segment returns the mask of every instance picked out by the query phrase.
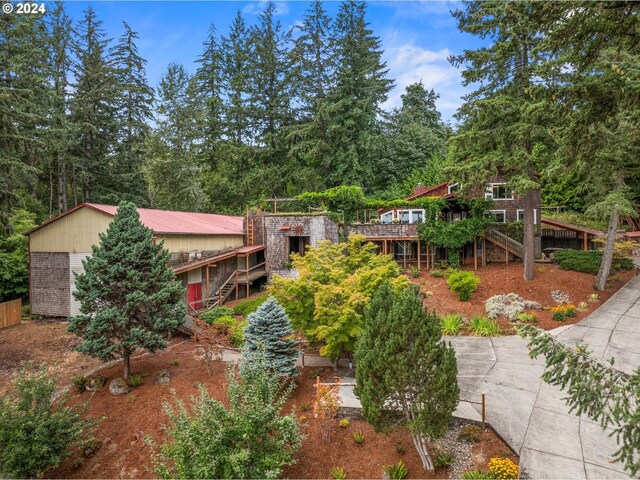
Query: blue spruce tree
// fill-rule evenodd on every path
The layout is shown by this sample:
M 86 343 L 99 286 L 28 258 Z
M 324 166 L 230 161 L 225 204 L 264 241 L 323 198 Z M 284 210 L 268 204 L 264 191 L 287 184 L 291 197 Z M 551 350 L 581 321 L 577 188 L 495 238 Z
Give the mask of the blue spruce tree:
M 290 320 L 284 309 L 275 298 L 271 297 L 253 313 L 248 316 L 248 323 L 245 329 L 244 337 L 245 341 L 245 347 L 250 353 L 262 348 L 270 365 L 279 375 L 288 377 L 298 375 L 295 365 L 298 354 L 297 347 L 297 341 L 291 338 L 293 332 Z

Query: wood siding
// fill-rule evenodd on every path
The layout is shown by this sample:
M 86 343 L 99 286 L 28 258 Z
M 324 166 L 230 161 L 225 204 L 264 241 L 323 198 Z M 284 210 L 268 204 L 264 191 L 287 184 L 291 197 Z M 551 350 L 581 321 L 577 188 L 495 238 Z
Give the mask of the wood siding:
M 31 252 L 31 285 L 30 298 L 32 315 L 68 317 L 70 313 L 70 297 L 71 293 L 70 280 L 69 253 L 53 252 L 49 253 L 41 252 Z
M 84 269 L 82 261 L 90 255 L 90 253 L 71 253 L 69 256 L 69 274 L 70 296 L 69 303 L 70 301 L 70 315 L 72 316 L 80 314 L 80 302 L 76 300 L 73 295 L 73 291 L 75 290 L 75 277 L 74 273 L 79 274 L 84 273 Z
M 170 252 L 223 251 L 235 248 L 242 247 L 244 243 L 244 236 L 240 235 L 166 235 L 158 234 L 157 241 L 164 240 L 164 248 Z
M 35 231 L 30 234 L 31 252 L 58 252 L 77 253 L 92 252 L 91 246 L 99 242 L 99 233 L 105 232 L 113 217 L 85 206 Z
M 0 329 L 19 324 L 21 321 L 21 299 L 18 299 L 9 301 L 0 303 Z

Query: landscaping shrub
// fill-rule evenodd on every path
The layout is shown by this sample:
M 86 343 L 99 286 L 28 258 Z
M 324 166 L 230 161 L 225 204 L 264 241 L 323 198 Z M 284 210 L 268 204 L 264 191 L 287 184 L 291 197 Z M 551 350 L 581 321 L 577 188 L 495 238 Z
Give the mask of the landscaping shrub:
M 482 430 L 476 425 L 472 424 L 468 424 L 463 427 L 458 435 L 458 441 L 466 441 L 474 443 L 480 442 L 482 434 Z
M 453 453 L 449 452 L 439 448 L 436 452 L 434 458 L 434 463 L 435 467 L 440 468 L 448 468 L 454 463 L 455 457 Z
M 461 301 L 468 301 L 477 288 L 480 283 L 480 278 L 476 276 L 473 272 L 465 271 L 460 271 L 451 274 L 448 279 L 448 285 L 452 291 L 458 294 L 458 299 Z
M 362 446 L 365 440 L 365 437 L 363 433 L 359 430 L 353 432 L 352 437 L 354 441 L 357 446 Z
M 244 330 L 248 322 L 246 321 L 240 321 L 236 323 L 236 327 L 233 329 L 229 338 L 231 345 L 237 348 L 241 348 L 245 344 L 244 337 Z
M 527 323 L 537 323 L 537 317 L 535 314 L 531 313 L 524 313 L 524 312 L 519 314 L 517 318 L 520 322 Z
M 303 437 L 297 424 L 295 414 L 282 415 L 282 410 L 294 387 L 293 382 L 283 386 L 276 372 L 272 371 L 264 354 L 257 350 L 242 358 L 238 368 L 230 367 L 227 388 L 228 406 L 211 397 L 203 385 L 199 385 L 199 396 L 191 398 L 191 405 L 187 406 L 184 401 L 175 397 L 171 404 L 162 404 L 170 423 L 165 427 L 167 443 L 157 446 L 149 436 L 145 442 L 155 447 L 153 459 L 156 474 L 163 478 L 280 478 L 284 466 L 292 464 Z
M 385 467 L 385 471 L 389 479 L 390 480 L 402 480 L 407 476 L 408 472 L 407 468 L 403 461 L 399 460 L 395 465 Z
M 235 315 L 241 315 L 246 316 L 256 311 L 260 305 L 266 301 L 268 297 L 267 295 L 256 297 L 256 298 L 244 301 L 239 303 L 234 307 L 233 311 Z
M 442 335 L 455 336 L 461 330 L 462 326 L 463 319 L 460 314 L 449 314 L 442 317 L 441 321 Z
M 489 480 L 497 478 L 489 471 L 482 470 L 477 468 L 466 472 L 462 474 L 461 479 L 464 480 Z
M 484 337 L 495 336 L 499 335 L 500 329 L 498 325 L 495 321 L 483 316 L 474 316 L 471 320 L 470 325 L 471 329 L 475 335 Z
M 566 304 L 564 305 L 559 305 L 551 309 L 552 315 L 552 319 L 560 322 L 564 321 L 569 317 L 576 317 L 576 307 L 571 304 Z
M 554 253 L 554 259 L 561 269 L 570 270 L 596 275 L 598 272 L 602 259 L 602 252 L 598 251 L 592 251 L 572 250 L 568 249 L 558 251 Z M 634 267 L 634 263 L 630 258 L 614 255 L 611 270 L 614 272 L 620 270 L 630 270 Z
M 223 306 L 221 307 L 216 307 L 209 310 L 201 314 L 200 319 L 213 326 L 216 320 L 222 317 L 233 317 L 234 314 L 234 310 L 228 307 Z
M 523 313 L 525 309 L 542 310 L 540 303 L 525 300 L 516 293 L 494 295 L 485 301 L 485 310 L 489 318 L 494 319 L 500 317 L 504 317 L 511 321 L 515 321 L 521 313 Z
M 133 388 L 136 388 L 142 385 L 143 380 L 141 375 L 131 375 L 128 381 L 128 385 Z
M 350 421 L 348 419 L 344 418 L 345 419 L 340 420 L 339 425 L 340 428 L 346 428 L 350 425 Z
M 401 455 L 404 455 L 406 452 L 406 448 L 403 443 L 397 442 L 395 445 L 396 452 Z
M 331 478 L 335 480 L 342 480 L 347 478 L 347 477 L 346 473 L 343 467 L 333 467 L 330 472 Z
M 431 272 L 431 276 L 437 278 L 447 278 L 447 279 L 453 274 L 460 271 L 457 269 L 449 267 L 445 269 L 436 269 Z
M 222 316 L 215 319 L 211 324 L 214 328 L 214 330 L 217 334 L 224 335 L 229 335 L 233 333 L 237 326 L 240 322 L 234 317 L 230 316 Z
M 488 468 L 495 478 L 505 480 L 511 480 L 519 478 L 519 470 L 518 466 L 514 462 L 507 458 L 491 458 L 488 463 Z
M 78 391 L 79 392 L 81 393 L 85 391 L 88 382 L 88 378 L 86 376 L 82 375 L 77 375 L 73 377 L 72 376 L 71 381 Z
M 409 272 L 411 277 L 414 278 L 418 278 L 420 275 L 420 268 L 419 270 L 417 266 L 412 265 L 410 266 L 409 267 Z
M 56 467 L 73 454 L 71 449 L 82 448 L 90 439 L 90 432 L 96 421 L 91 419 L 83 420 L 82 415 L 84 410 L 78 406 L 68 406 L 65 399 L 57 401 L 54 409 L 54 398 L 57 384 L 44 367 L 35 372 L 28 372 L 27 367 L 23 367 L 14 380 L 15 392 L 0 397 L 0 478 L 41 478 L 50 469 Z

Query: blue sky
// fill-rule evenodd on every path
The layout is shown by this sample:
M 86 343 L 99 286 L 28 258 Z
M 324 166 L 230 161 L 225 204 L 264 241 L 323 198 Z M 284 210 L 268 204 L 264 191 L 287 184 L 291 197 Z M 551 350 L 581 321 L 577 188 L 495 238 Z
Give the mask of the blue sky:
M 445 1 L 377 1 L 368 3 L 368 19 L 375 34 L 381 38 L 390 77 L 396 80 L 396 85 L 384 107 L 398 106 L 405 86 L 421 79 L 428 88 L 433 88 L 440 96 L 438 107 L 445 120 L 450 120 L 460 103 L 465 90 L 461 84 L 460 72 L 447 62 L 448 56 L 479 45 L 479 39 L 458 31 L 449 11 L 461 5 L 457 2 Z M 140 35 L 139 48 L 143 57 L 148 61 L 147 74 L 151 85 L 156 86 L 162 74 L 170 62 L 183 63 L 191 73 L 195 70 L 194 61 L 202 49 L 202 43 L 212 21 L 220 33 L 225 34 L 231 21 L 237 10 L 243 11 L 248 24 L 254 24 L 265 2 L 215 1 L 66 1 L 66 9 L 73 19 L 80 19 L 88 4 L 93 6 L 109 37 L 117 38 L 122 32 L 122 20 L 126 21 Z M 277 1 L 276 5 L 282 25 L 290 28 L 301 21 L 308 6 L 307 1 Z M 324 7 L 332 13 L 338 10 L 339 1 L 327 1 Z

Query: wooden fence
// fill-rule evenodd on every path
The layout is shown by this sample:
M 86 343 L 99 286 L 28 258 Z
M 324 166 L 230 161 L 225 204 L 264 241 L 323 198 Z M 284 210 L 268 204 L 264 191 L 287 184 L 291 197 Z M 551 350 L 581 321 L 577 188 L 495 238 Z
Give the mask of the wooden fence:
M 19 324 L 21 320 L 21 299 L 14 300 L 0 303 L 0 329 L 14 325 Z

